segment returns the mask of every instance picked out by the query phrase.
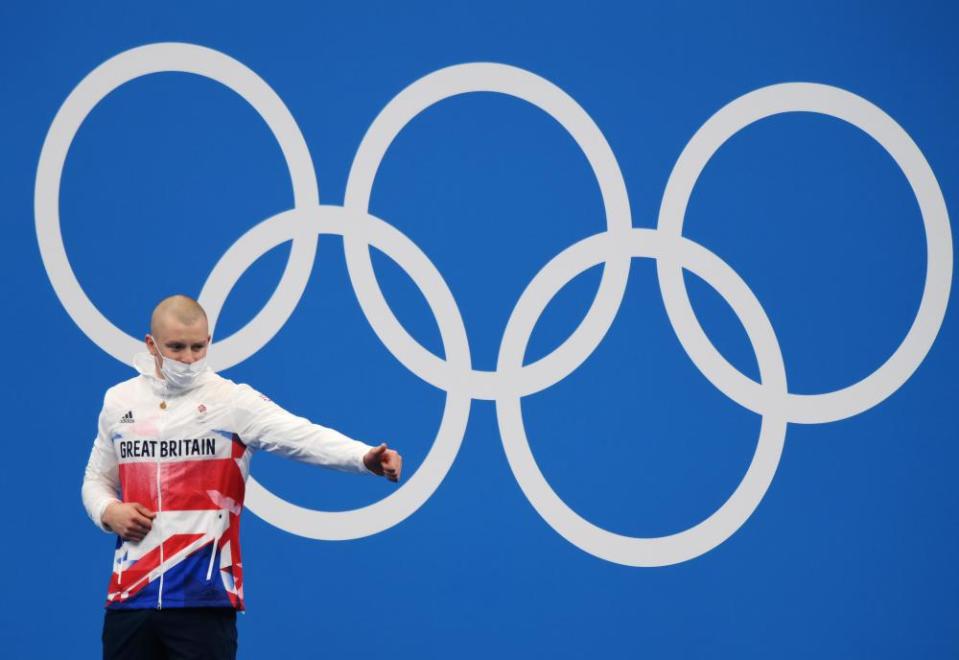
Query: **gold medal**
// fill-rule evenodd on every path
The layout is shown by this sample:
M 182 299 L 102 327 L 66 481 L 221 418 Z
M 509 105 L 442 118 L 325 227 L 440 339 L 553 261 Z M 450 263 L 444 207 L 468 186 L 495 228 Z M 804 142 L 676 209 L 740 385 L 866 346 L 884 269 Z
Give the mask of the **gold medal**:
M 167 405 L 165 401 L 161 401 L 159 405 L 160 408 L 162 409 L 166 409 Z

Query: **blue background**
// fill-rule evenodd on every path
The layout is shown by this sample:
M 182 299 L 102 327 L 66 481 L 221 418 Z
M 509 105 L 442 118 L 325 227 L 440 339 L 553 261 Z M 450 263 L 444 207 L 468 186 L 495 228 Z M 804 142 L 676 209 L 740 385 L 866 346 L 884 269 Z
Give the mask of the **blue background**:
M 31 3 L 0 7 L 0 191 L 2 218 L 4 452 L 0 465 L 0 494 L 6 510 L 1 556 L 0 647 L 7 658 L 97 657 L 113 540 L 86 519 L 78 492 L 104 389 L 132 373 L 86 338 L 63 309 L 43 269 L 34 229 L 33 190 L 39 151 L 54 114 L 74 86 L 102 61 L 134 45 L 181 40 L 218 49 L 252 68 L 279 94 L 298 122 L 315 161 L 322 203 L 339 204 L 358 142 L 380 109 L 405 86 L 444 65 L 490 60 L 523 67 L 556 83 L 583 106 L 610 141 L 627 183 L 635 226 L 653 227 L 667 175 L 688 139 L 717 109 L 746 92 L 776 82 L 813 81 L 840 86 L 871 100 L 901 124 L 926 155 L 953 210 L 959 193 L 959 44 L 953 3 L 678 3 L 672 7 L 541 3 Z M 741 529 L 713 551 L 681 565 L 644 570 L 608 563 L 579 550 L 553 531 L 527 502 L 506 464 L 491 402 L 475 401 L 462 448 L 446 479 L 422 508 L 391 530 L 353 542 L 318 542 L 287 534 L 247 512 L 242 522 L 248 613 L 239 619 L 240 657 L 577 657 L 956 657 L 959 653 L 959 599 L 956 392 L 956 286 L 938 339 L 912 378 L 877 408 L 829 425 L 789 426 L 781 464 L 766 498 Z M 864 133 L 831 118 L 790 113 L 749 126 L 723 146 L 705 169 L 690 202 L 685 233 L 729 262 L 762 301 L 782 345 L 791 392 L 812 393 L 844 387 L 870 374 L 899 345 L 917 311 L 925 266 L 924 235 L 916 201 L 891 158 Z M 63 235 L 71 264 L 88 296 L 120 329 L 142 337 L 154 302 L 174 291 L 196 295 L 219 256 L 248 228 L 293 204 L 289 177 L 274 138 L 250 106 L 213 81 L 184 74 L 158 74 L 126 83 L 97 106 L 80 129 L 65 164 L 60 203 Z M 760 418 L 719 394 L 693 366 L 668 325 L 651 261 L 636 259 L 623 306 L 601 347 L 570 377 L 522 402 L 535 459 L 555 489 L 581 516 L 618 533 L 651 536 L 681 531 L 712 513 L 738 485 L 754 452 Z M 417 117 L 393 143 L 376 178 L 370 210 L 405 232 L 437 264 L 463 311 L 475 367 L 492 370 L 505 323 L 522 290 L 550 257 L 605 226 L 598 188 L 582 153 L 554 120 L 518 99 L 473 93 L 442 102 Z M 404 369 L 377 340 L 351 292 L 339 238 L 322 238 L 308 289 L 290 319 L 269 345 L 224 375 L 254 385 L 291 410 L 370 442 L 387 441 L 403 452 L 410 475 L 429 451 L 445 396 Z M 252 474 L 275 492 L 306 507 L 346 510 L 382 499 L 394 486 L 260 455 Z M 740 370 L 757 373 L 750 346 L 733 313 L 707 285 L 687 275 L 695 310 L 714 342 Z M 545 355 L 577 325 L 596 290 L 598 267 L 569 283 L 535 329 L 526 361 Z M 281 245 L 248 271 L 228 301 L 216 333 L 221 339 L 248 322 L 274 289 L 289 249 Z M 441 354 L 436 324 L 412 282 L 383 254 L 373 260 L 392 308 L 415 337 Z

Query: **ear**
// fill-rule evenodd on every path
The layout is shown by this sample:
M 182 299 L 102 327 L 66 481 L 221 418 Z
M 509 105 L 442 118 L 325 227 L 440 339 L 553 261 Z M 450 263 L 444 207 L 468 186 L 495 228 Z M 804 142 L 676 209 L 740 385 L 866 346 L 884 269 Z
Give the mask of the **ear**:
M 150 353 L 155 356 L 157 351 L 156 344 L 154 339 L 151 334 L 147 334 L 144 338 L 145 345 Z

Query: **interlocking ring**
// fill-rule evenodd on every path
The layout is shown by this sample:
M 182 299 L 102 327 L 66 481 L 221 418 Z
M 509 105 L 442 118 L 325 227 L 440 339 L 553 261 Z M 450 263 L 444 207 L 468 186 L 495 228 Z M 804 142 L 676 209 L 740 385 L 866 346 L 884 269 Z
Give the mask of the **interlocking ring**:
M 326 512 L 299 507 L 276 496 L 249 476 L 246 505 L 269 523 L 292 533 L 315 539 L 355 539 L 388 529 L 411 515 L 432 495 L 451 467 L 464 436 L 472 399 L 495 400 L 502 441 L 512 472 L 535 510 L 564 538 L 594 556 L 633 567 L 675 564 L 704 554 L 733 535 L 762 501 L 779 464 L 788 423 L 822 423 L 851 417 L 882 402 L 908 379 L 926 356 L 941 326 L 949 299 L 953 265 L 951 227 L 942 192 L 924 156 L 906 132 L 878 107 L 847 91 L 826 85 L 799 83 L 773 85 L 745 94 L 722 108 L 699 129 L 682 152 L 666 185 L 656 230 L 633 228 L 625 182 L 605 137 L 582 107 L 555 85 L 527 71 L 503 64 L 473 63 L 444 68 L 419 79 L 397 95 L 376 118 L 360 144 L 348 177 L 344 207 L 320 205 L 311 156 L 295 121 L 276 93 L 250 69 L 222 53 L 191 44 L 161 43 L 128 50 L 99 65 L 72 90 L 54 119 L 41 150 L 35 190 L 36 229 L 44 265 L 58 298 L 83 332 L 107 353 L 128 364 L 142 343 L 118 329 L 90 302 L 71 269 L 61 238 L 58 207 L 61 174 L 70 144 L 89 112 L 109 93 L 126 82 L 151 73 L 170 71 L 194 73 L 226 85 L 254 107 L 276 136 L 290 171 L 295 206 L 262 222 L 243 234 L 216 263 L 199 296 L 213 327 L 229 292 L 245 271 L 263 254 L 287 241 L 293 242 L 289 260 L 274 295 L 244 327 L 218 343 L 209 360 L 218 371 L 238 364 L 264 346 L 284 324 L 301 298 L 312 268 L 318 234 L 342 235 L 351 282 L 365 315 L 388 350 L 409 370 L 448 394 L 435 442 L 423 463 L 403 485 L 379 502 L 352 511 Z M 878 369 L 855 384 L 833 392 L 810 395 L 789 393 L 781 348 L 763 308 L 745 282 L 718 256 L 681 235 L 686 205 L 700 173 L 716 150 L 739 130 L 765 117 L 784 112 L 813 112 L 837 117 L 860 128 L 882 145 L 904 173 L 919 203 L 927 242 L 926 278 L 917 317 L 900 345 Z M 757 447 L 744 478 L 720 509 L 689 529 L 663 537 L 643 538 L 612 534 L 577 515 L 551 488 L 532 457 L 522 417 L 520 398 L 550 388 L 580 366 L 601 342 L 619 310 L 632 257 L 654 258 L 668 317 L 683 347 L 704 376 L 728 397 L 763 417 Z M 402 232 L 367 212 L 374 178 L 387 148 L 406 124 L 429 106 L 452 96 L 479 91 L 509 94 L 535 105 L 558 121 L 581 147 L 598 181 L 607 218 L 607 230 L 577 242 L 552 259 L 532 280 L 516 304 L 505 329 L 495 371 L 473 370 L 464 322 L 449 287 L 428 257 Z M 683 269 L 697 274 L 720 294 L 738 316 L 756 353 L 761 379 L 755 382 L 734 368 L 714 347 L 695 317 L 683 282 Z M 580 272 L 602 263 L 604 272 L 595 297 L 582 322 L 556 350 L 532 364 L 522 362 L 534 326 L 552 297 Z M 423 294 L 439 326 L 446 359 L 430 353 L 405 330 L 390 309 L 374 276 L 368 247 L 375 246 L 403 268 Z

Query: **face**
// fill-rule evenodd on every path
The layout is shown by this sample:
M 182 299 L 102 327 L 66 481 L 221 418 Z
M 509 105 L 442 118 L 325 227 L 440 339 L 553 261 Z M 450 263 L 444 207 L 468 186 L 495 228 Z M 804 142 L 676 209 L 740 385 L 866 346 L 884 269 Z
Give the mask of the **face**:
M 163 356 L 183 363 L 190 364 L 205 357 L 209 346 L 210 338 L 207 321 L 202 319 L 190 325 L 185 324 L 170 315 L 158 320 L 155 337 L 147 336 L 146 343 L 149 350 L 154 356 L 158 373 L 159 374 Z M 157 349 L 159 343 L 159 356 Z

